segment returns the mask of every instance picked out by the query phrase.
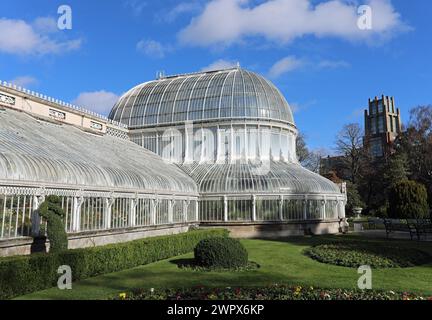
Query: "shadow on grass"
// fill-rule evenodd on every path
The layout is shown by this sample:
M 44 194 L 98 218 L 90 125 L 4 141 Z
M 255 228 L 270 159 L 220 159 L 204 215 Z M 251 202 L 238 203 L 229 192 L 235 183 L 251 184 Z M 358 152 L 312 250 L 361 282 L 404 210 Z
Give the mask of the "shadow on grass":
M 177 259 L 169 260 L 169 262 L 176 265 L 180 268 L 187 268 L 194 267 L 196 266 L 195 259 L 191 258 L 179 258 L 181 259 Z
M 110 299 L 118 296 L 119 292 L 141 289 L 160 288 L 175 288 L 210 287 L 224 287 L 233 286 L 244 287 L 260 285 L 269 285 L 274 283 L 287 284 L 296 283 L 303 284 L 302 279 L 295 276 L 289 277 L 285 274 L 276 272 L 270 275 L 252 271 L 245 273 L 233 273 L 227 272 L 215 273 L 187 270 L 181 275 L 174 271 L 164 270 L 158 270 L 138 269 L 134 272 L 120 273 L 100 276 L 84 280 L 73 284 L 73 289 L 68 292 L 54 288 L 41 291 L 32 298 L 37 299 L 61 300 L 80 299 Z
M 392 245 L 413 248 L 420 248 L 432 253 L 432 242 L 422 242 L 402 239 L 380 238 L 368 237 L 350 234 L 341 234 L 339 235 L 317 235 L 305 236 L 283 237 L 276 238 L 266 237 L 255 237 L 254 240 L 261 240 L 266 241 L 287 243 L 300 246 L 312 246 L 337 242 L 356 243 L 360 243 L 374 245 Z

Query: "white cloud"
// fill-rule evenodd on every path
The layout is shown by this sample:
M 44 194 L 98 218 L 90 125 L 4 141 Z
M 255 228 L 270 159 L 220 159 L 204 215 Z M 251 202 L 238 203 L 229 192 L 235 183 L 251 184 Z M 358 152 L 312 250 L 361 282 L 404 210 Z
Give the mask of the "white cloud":
M 289 105 L 291 109 L 292 112 L 295 113 L 299 112 L 300 109 L 301 111 L 301 105 L 297 104 L 299 103 L 293 102 L 295 103 L 289 103 Z
M 319 71 L 323 69 L 328 69 L 349 68 L 351 65 L 347 62 L 343 60 L 311 60 L 307 58 L 298 58 L 294 56 L 288 56 L 281 59 L 275 63 L 270 69 L 267 75 L 272 78 L 277 78 L 284 74 L 298 69 L 307 67 L 310 71 Z
M 154 40 L 142 40 L 137 43 L 137 49 L 138 51 L 143 53 L 150 57 L 155 58 L 162 58 L 165 56 L 166 52 L 170 51 L 171 49 L 167 46 L 162 45 L 161 43 Z
M 77 98 L 72 101 L 73 104 L 77 105 L 82 107 L 93 111 L 103 115 L 107 115 L 111 110 L 114 105 L 118 100 L 119 96 L 111 92 L 108 92 L 104 90 L 99 91 L 91 92 L 84 92 L 79 94 Z
M 81 46 L 81 39 L 60 41 L 47 34 L 52 32 L 52 26 L 47 18 L 42 18 L 45 20 L 36 19 L 34 26 L 22 20 L 17 20 L 1 18 L 0 21 L 0 52 L 23 55 L 34 54 L 40 55 L 47 54 L 58 54 L 77 49 Z M 51 31 L 47 32 L 47 27 Z
M 125 7 L 130 8 L 132 11 L 133 15 L 137 16 L 141 15 L 141 14 L 146 6 L 148 5 L 146 1 L 138 0 L 128 0 L 124 2 Z
M 318 63 L 318 67 L 321 68 L 335 69 L 338 68 L 348 68 L 351 66 L 350 63 L 347 62 L 342 60 L 323 60 Z
M 198 1 L 191 1 L 189 2 L 182 2 L 178 4 L 170 10 L 165 14 L 161 14 L 159 15 L 161 19 L 162 20 L 166 22 L 170 23 L 174 21 L 181 15 L 188 13 L 192 13 L 197 12 L 202 8 L 202 4 Z
M 290 56 L 283 58 L 275 63 L 270 69 L 269 72 L 269 77 L 274 78 L 276 78 L 286 73 L 297 69 L 303 66 L 304 65 L 304 61 L 293 56 Z
M 297 113 L 308 109 L 312 106 L 316 105 L 318 101 L 315 99 L 302 103 L 294 102 L 289 104 L 293 113 Z
M 9 82 L 14 84 L 17 86 L 23 87 L 26 88 L 37 83 L 38 82 L 37 79 L 31 76 L 20 76 L 10 80 L 9 81 Z
M 201 71 L 206 71 L 221 70 L 226 69 L 233 68 L 237 66 L 238 62 L 228 60 L 221 59 L 214 61 L 214 62 L 207 66 L 202 68 Z
M 45 34 L 50 33 L 54 33 L 58 31 L 58 26 L 57 22 L 54 18 L 50 17 L 40 17 L 36 18 L 33 24 L 34 28 L 35 31 L 41 33 Z
M 390 0 L 367 0 L 366 3 L 372 7 L 372 20 L 373 25 L 371 30 L 360 30 L 357 25 L 358 17 L 357 6 L 353 1 L 335 0 L 329 0 L 315 4 L 310 0 L 278 0 L 259 2 L 248 0 L 211 0 L 200 15 L 192 19 L 189 25 L 179 33 L 179 40 L 184 44 L 203 46 L 228 45 L 241 41 L 246 37 L 261 36 L 269 40 L 281 43 L 287 43 L 297 38 L 312 34 L 317 37 L 335 37 L 350 40 L 364 40 L 368 41 L 375 37 L 389 37 L 398 31 L 409 29 L 401 20 L 401 16 L 393 7 Z

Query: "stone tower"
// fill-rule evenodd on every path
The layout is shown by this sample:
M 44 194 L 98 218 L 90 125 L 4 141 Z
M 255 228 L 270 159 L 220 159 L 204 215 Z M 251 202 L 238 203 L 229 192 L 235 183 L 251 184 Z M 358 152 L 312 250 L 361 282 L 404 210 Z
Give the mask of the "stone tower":
M 398 135 L 402 132 L 400 110 L 395 105 L 394 97 L 391 97 L 382 95 L 380 98 L 376 97 L 373 99 L 369 99 L 368 106 L 368 110 L 365 110 L 365 131 L 364 144 L 366 148 L 368 148 L 372 156 L 377 158 L 386 156 L 392 152 L 392 144 Z

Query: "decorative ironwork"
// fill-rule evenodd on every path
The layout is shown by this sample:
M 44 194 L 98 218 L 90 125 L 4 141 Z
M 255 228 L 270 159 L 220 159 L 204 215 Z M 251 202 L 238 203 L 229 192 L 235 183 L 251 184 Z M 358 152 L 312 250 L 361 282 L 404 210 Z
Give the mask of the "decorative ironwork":
M 7 95 L 3 94 L 0 93 L 0 103 L 3 103 L 9 105 L 15 105 L 15 100 L 16 102 L 15 98 Z
M 49 109 L 49 115 L 54 118 L 56 119 L 65 120 L 66 118 L 66 113 L 53 109 Z
M 101 130 L 100 131 L 103 129 L 103 125 L 99 123 L 91 121 L 90 127 L 93 129 L 97 130 Z

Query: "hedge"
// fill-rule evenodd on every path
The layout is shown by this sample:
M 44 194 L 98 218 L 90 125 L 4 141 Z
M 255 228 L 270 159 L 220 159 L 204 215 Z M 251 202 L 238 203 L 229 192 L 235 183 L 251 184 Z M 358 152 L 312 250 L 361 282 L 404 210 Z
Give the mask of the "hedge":
M 37 254 L 27 256 L 11 257 L 0 259 L 0 299 L 6 299 L 56 286 L 59 276 L 57 272 L 59 266 L 66 265 L 71 266 L 73 281 L 80 280 L 107 273 L 114 272 L 154 262 L 193 251 L 194 247 L 202 240 L 211 237 L 228 237 L 228 231 L 224 229 L 211 229 L 209 230 L 196 230 L 181 234 L 175 235 L 147 238 L 124 243 L 89 248 L 69 250 L 61 253 Z
M 232 269 L 244 267 L 248 264 L 248 252 L 240 242 L 238 239 L 215 237 L 201 240 L 195 248 L 194 251 L 195 263 L 200 266 L 210 268 L 232 268 Z

